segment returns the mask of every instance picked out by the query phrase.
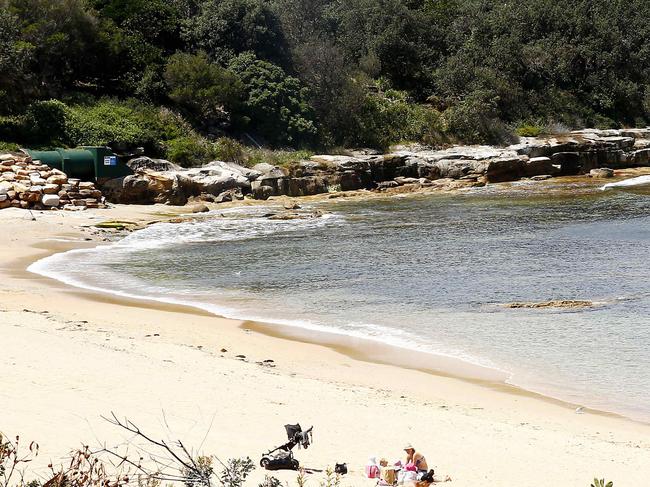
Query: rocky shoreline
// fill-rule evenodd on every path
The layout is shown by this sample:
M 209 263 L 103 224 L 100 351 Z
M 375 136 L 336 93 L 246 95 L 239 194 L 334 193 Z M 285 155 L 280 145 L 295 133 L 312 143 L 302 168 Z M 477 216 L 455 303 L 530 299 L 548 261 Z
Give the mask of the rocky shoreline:
M 611 178 L 618 169 L 650 166 L 650 128 L 615 130 L 584 130 L 551 137 L 522 138 L 518 144 L 505 147 L 481 146 L 455 146 L 443 149 L 414 146 L 397 147 L 390 153 L 382 154 L 369 150 L 352 151 L 347 155 L 316 155 L 285 167 L 261 163 L 249 169 L 233 162 L 214 161 L 202 167 L 185 169 L 167 161 L 141 157 L 127 162 L 134 174 L 102 182 L 99 190 L 93 183 L 70 179 L 62 172 L 32 160 L 24 154 L 7 154 L 0 156 L 0 207 L 82 209 L 86 207 L 102 207 L 105 201 L 126 204 L 152 204 L 159 203 L 182 206 L 190 202 L 222 203 L 251 198 L 262 200 L 277 196 L 295 197 L 365 190 L 380 192 L 415 192 L 423 190 L 451 190 L 522 179 L 543 180 L 558 176 L 585 175 L 600 178 Z
M 478 146 L 456 146 L 444 149 L 434 149 L 418 146 L 397 147 L 392 153 L 380 154 L 369 150 L 352 152 L 348 155 L 317 155 L 286 167 L 274 166 L 264 163 L 248 168 L 229 162 L 215 161 L 201 168 L 183 169 L 165 161 L 140 158 L 129 163 L 135 174 L 110 181 L 102 187 L 109 200 L 124 203 L 163 203 L 179 205 L 195 200 L 219 203 L 250 197 L 263 200 L 273 196 L 287 196 L 294 197 L 359 190 L 383 191 L 400 188 L 404 191 L 416 191 L 422 188 L 441 189 L 455 189 L 523 179 L 543 180 L 556 176 L 588 174 L 594 177 L 611 177 L 615 169 L 650 166 L 650 129 L 629 129 L 625 130 L 585 130 L 552 137 L 522 138 L 519 144 L 506 147 Z

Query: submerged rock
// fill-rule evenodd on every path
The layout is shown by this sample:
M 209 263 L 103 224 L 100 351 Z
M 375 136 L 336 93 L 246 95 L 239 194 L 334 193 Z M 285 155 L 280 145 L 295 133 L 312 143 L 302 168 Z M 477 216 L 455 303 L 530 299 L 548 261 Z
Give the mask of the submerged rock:
M 591 307 L 595 304 L 591 301 L 581 300 L 550 300 L 552 301 L 536 302 L 516 302 L 504 304 L 504 307 L 513 309 L 526 308 L 578 308 Z
M 614 170 L 613 170 L 609 168 L 600 168 L 596 169 L 593 169 L 589 172 L 589 176 L 593 178 L 612 178 L 614 175 Z

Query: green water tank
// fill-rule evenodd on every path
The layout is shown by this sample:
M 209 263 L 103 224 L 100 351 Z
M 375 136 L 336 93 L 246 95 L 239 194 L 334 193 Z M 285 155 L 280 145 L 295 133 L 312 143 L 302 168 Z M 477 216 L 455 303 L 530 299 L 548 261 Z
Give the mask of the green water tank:
M 115 154 L 107 147 L 88 146 L 75 149 L 65 149 L 59 148 L 49 151 L 24 150 L 35 160 L 39 160 L 48 166 L 64 171 L 69 177 L 89 181 L 103 181 L 132 174 L 130 168 Z
M 63 157 L 59 151 L 38 151 L 27 149 L 24 151 L 34 160 L 39 160 L 43 163 L 51 167 L 59 170 L 63 170 Z

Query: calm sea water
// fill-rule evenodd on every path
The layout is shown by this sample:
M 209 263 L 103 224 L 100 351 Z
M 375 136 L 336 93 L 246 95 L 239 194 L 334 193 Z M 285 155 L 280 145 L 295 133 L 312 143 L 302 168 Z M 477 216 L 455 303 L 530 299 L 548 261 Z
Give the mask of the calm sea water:
M 135 233 L 114 245 L 56 255 L 34 265 L 31 270 L 77 285 L 125 294 L 194 304 L 230 317 L 255 319 L 367 337 L 426 352 L 451 356 L 507 372 L 511 383 L 578 403 L 650 421 L 650 195 L 630 192 L 601 192 L 594 188 L 546 186 L 543 192 L 522 184 L 503 190 L 480 189 L 454 195 L 433 195 L 353 201 L 339 199 L 318 203 L 300 211 L 324 210 L 324 218 L 273 222 L 262 216 L 270 210 L 259 206 L 227 210 L 207 221 L 178 224 L 160 224 Z M 501 304 L 516 301 L 541 301 L 555 299 L 583 299 L 602 303 L 593 308 L 574 310 L 504 309 Z

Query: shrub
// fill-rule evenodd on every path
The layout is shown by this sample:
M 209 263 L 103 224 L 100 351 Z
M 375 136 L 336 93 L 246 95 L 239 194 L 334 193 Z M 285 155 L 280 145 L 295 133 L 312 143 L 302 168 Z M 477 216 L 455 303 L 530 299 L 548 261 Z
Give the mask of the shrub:
M 542 128 L 536 125 L 528 124 L 523 124 L 516 129 L 516 134 L 521 137 L 537 137 L 543 132 Z
M 484 143 L 497 145 L 516 142 L 517 138 L 498 117 L 497 106 L 498 101 L 496 97 L 486 92 L 475 92 L 459 103 L 447 109 L 444 114 L 449 134 L 461 141 L 473 144 Z
M 313 152 L 306 150 L 299 150 L 295 151 L 289 150 L 249 149 L 246 164 L 247 165 L 252 167 L 256 164 L 264 162 L 276 166 L 288 166 L 299 161 L 307 159 L 313 155 Z
M 54 100 L 38 101 L 31 104 L 26 111 L 25 121 L 30 140 L 39 143 L 61 145 L 66 140 L 67 134 L 68 121 L 70 112 L 69 108 L 62 101 Z
M 214 145 L 214 149 L 216 158 L 223 161 L 230 161 L 242 165 L 246 164 L 248 159 L 245 148 L 242 144 L 235 140 L 227 137 L 223 137 L 218 139 Z
M 71 107 L 70 121 L 67 133 L 71 145 L 108 145 L 121 149 L 142 146 L 150 148 L 156 145 L 157 135 L 150 120 L 146 120 L 138 110 L 134 107 L 134 103 L 123 102 L 105 99 L 93 105 L 80 105 Z
M 393 144 L 404 141 L 418 141 L 433 145 L 440 143 L 443 139 L 444 123 L 439 113 L 429 106 L 416 104 L 410 101 L 405 91 L 387 90 L 386 92 L 372 93 L 367 94 L 361 112 L 357 118 L 359 133 L 356 143 L 381 149 L 385 149 Z
M 91 105 L 77 105 L 70 107 L 70 113 L 66 133 L 67 142 L 71 145 L 108 145 L 117 151 L 127 151 L 137 147 L 144 147 L 147 152 L 156 155 L 164 155 L 164 142 L 168 140 L 185 137 L 193 133 L 188 124 L 180 117 L 169 110 L 161 109 L 132 100 L 122 101 L 111 99 L 102 99 Z
M 202 137 L 194 135 L 192 136 L 181 137 L 171 140 L 166 143 L 166 156 L 173 162 L 185 167 L 199 166 L 217 158 L 214 145 Z
M 594 478 L 594 480 L 590 487 L 613 487 L 613 482 L 611 481 L 605 483 L 605 480 L 603 479 Z
M 0 140 L 15 141 L 22 141 L 25 137 L 26 125 L 24 117 L 10 116 L 0 116 Z
M 15 152 L 19 150 L 21 147 L 17 144 L 12 142 L 8 142 L 0 141 L 0 152 Z

